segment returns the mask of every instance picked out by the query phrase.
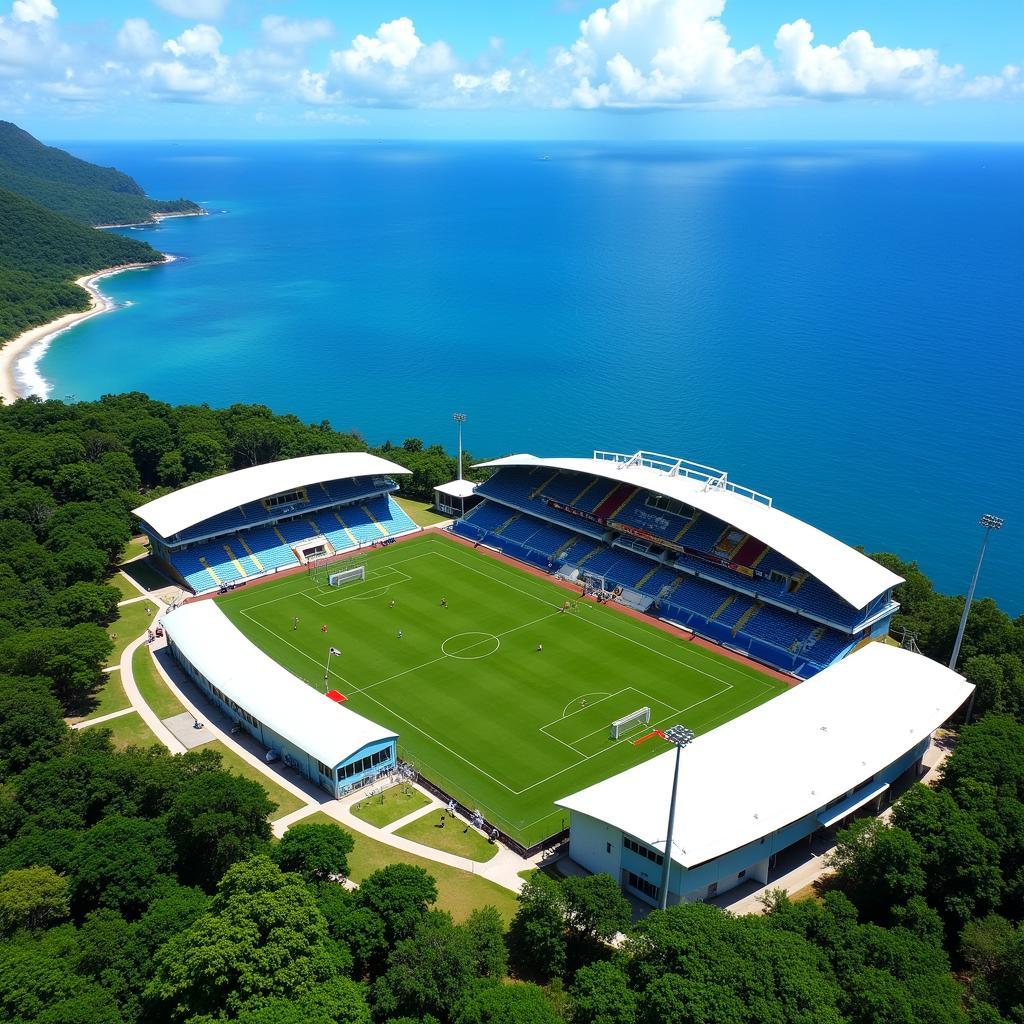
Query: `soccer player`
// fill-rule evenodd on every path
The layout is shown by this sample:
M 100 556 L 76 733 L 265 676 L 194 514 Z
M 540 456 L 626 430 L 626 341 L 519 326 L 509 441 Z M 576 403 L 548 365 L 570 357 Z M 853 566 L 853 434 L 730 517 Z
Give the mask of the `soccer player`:
M 537 652 L 542 652 L 543 650 L 543 646 L 540 642 L 536 647 Z
M 392 599 L 389 604 L 389 608 L 392 609 L 395 607 L 396 603 L 397 602 L 393 599 Z
M 328 627 L 325 623 L 323 626 L 322 624 L 321 631 L 322 633 L 326 633 L 328 631 Z
M 403 630 L 399 629 L 397 633 L 397 638 L 400 639 L 403 637 Z
M 298 630 L 299 621 L 299 617 L 295 616 L 293 619 L 293 631 Z
M 448 606 L 448 602 L 446 597 L 442 595 L 441 601 L 440 603 L 442 608 L 447 608 Z

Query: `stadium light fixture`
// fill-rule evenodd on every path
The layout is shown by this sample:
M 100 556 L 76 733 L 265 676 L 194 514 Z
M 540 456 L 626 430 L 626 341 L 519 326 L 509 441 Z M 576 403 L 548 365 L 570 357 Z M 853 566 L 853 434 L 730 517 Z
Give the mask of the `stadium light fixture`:
M 676 754 L 667 828 L 667 835 L 662 870 L 661 888 L 659 901 L 660 909 L 667 909 L 672 857 L 671 852 L 673 837 L 681 753 L 696 737 L 692 730 L 677 724 L 661 733 L 662 738 L 676 747 Z
M 460 481 L 463 477 L 462 438 L 462 425 L 467 421 L 467 414 L 457 412 L 452 415 L 454 420 L 457 425 L 458 433 L 458 478 Z
M 984 529 L 984 536 L 973 578 L 966 599 L 949 665 L 950 669 L 955 671 L 963 637 L 990 534 L 994 530 L 999 530 L 1004 524 L 1003 519 L 994 515 L 986 514 L 981 516 L 979 523 Z M 968 721 L 970 717 L 970 711 L 968 711 Z

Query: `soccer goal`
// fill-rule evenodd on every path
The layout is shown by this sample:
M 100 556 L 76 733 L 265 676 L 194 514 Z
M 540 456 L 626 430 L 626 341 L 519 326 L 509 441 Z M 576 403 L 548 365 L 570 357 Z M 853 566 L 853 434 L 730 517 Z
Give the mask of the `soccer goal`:
M 610 733 L 611 739 L 617 739 L 636 726 L 642 724 L 649 724 L 652 710 L 648 707 L 643 707 L 611 723 Z
M 328 578 L 328 582 L 330 586 L 342 586 L 352 582 L 365 582 L 366 576 L 365 566 L 361 565 L 337 572 L 331 573 Z

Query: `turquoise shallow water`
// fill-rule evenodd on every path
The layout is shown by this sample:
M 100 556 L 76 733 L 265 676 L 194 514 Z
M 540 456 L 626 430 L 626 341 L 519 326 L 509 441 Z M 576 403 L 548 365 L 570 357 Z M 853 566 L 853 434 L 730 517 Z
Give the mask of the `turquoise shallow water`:
M 651 449 L 726 468 L 737 481 L 773 495 L 779 506 L 849 541 L 912 556 L 948 591 L 965 591 L 980 540 L 979 513 L 1001 513 L 1008 525 L 993 541 L 981 587 L 1014 613 L 1024 612 L 1024 279 L 1024 148 L 984 146 L 727 145 L 631 147 L 558 144 L 70 144 L 80 156 L 129 171 L 155 196 L 189 195 L 218 213 L 210 218 L 169 221 L 142 236 L 183 259 L 171 266 L 109 279 L 102 289 L 125 306 L 59 337 L 39 366 L 57 397 L 139 389 L 173 402 L 256 402 L 360 431 L 373 442 L 416 435 L 454 445 L 451 412 L 467 412 L 466 444 L 479 455 Z

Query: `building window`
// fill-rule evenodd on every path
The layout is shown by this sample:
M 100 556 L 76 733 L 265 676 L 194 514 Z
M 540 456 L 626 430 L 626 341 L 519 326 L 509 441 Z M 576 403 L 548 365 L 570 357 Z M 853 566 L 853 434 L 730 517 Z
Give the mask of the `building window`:
M 318 769 L 321 775 L 330 778 L 332 777 L 332 772 L 322 761 L 321 763 L 318 759 L 317 763 Z
M 611 855 L 612 851 L 612 846 L 611 842 L 607 842 L 606 845 L 606 853 Z
M 296 490 L 276 495 L 265 499 L 264 506 L 269 509 L 277 506 L 294 503 L 306 500 L 306 495 L 304 491 Z
M 660 866 L 663 864 L 664 858 L 660 853 L 648 847 L 643 845 L 628 837 L 623 837 L 623 843 L 624 847 L 641 856 L 642 856 Z
M 694 516 L 694 508 L 688 504 L 673 498 L 658 494 L 651 493 L 646 500 L 646 504 L 650 507 L 676 515 L 688 520 Z
M 630 887 L 635 889 L 653 900 L 657 900 L 660 892 L 660 887 L 656 886 L 647 880 L 642 878 L 631 872 L 627 872 L 627 883 Z
M 737 879 L 741 879 L 745 877 L 747 873 L 747 872 L 746 868 L 737 874 Z

